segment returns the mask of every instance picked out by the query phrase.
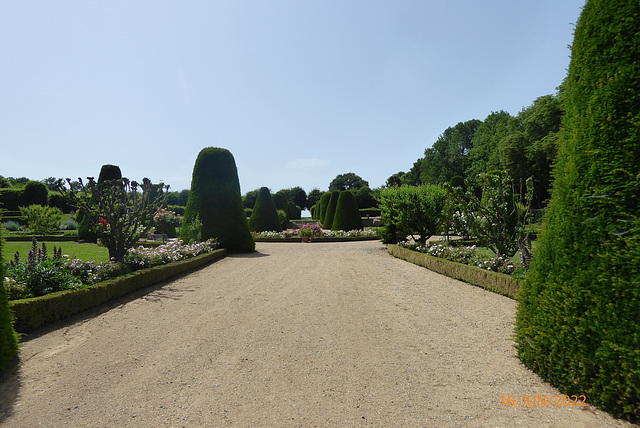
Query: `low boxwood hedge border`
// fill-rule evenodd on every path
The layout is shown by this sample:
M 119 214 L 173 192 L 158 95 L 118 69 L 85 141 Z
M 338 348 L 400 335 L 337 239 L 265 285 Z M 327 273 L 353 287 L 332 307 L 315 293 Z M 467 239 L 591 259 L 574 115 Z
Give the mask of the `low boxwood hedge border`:
M 464 264 L 454 262 L 407 249 L 394 244 L 388 244 L 388 252 L 393 256 L 410 262 L 442 274 L 511 298 L 516 299 L 519 290 L 524 282 L 524 280 L 514 278 L 508 275 L 487 270 Z
M 63 242 L 68 241 L 76 241 L 78 240 L 77 236 L 53 235 L 5 235 L 4 238 L 5 241 L 31 241 L 35 238 L 38 242 L 49 241 Z
M 141 270 L 84 288 L 73 290 L 67 290 L 29 299 L 10 301 L 9 306 L 15 316 L 15 330 L 20 333 L 27 333 L 48 324 L 71 316 L 82 311 L 92 308 L 135 291 L 166 280 L 185 272 L 202 266 L 222 258 L 226 255 L 226 249 L 219 249 L 189 259 Z

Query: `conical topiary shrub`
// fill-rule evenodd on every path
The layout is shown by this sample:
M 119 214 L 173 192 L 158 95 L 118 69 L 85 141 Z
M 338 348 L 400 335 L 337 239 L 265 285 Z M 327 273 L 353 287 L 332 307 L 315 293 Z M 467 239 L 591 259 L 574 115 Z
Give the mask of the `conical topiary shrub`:
M 331 192 L 326 192 L 321 195 L 321 196 L 319 201 L 317 205 L 316 219 L 320 221 L 322 223 L 323 220 L 326 213 L 326 208 L 328 207 L 330 200 L 331 196 Z
M 346 190 L 340 192 L 337 202 L 336 209 L 332 223 L 331 230 L 341 230 L 345 231 L 356 230 L 363 230 L 363 225 L 358 205 L 353 192 Z
M 197 157 L 193 171 L 191 187 L 183 221 L 181 236 L 183 240 L 189 241 L 192 235 L 192 230 L 198 219 L 201 223 L 201 239 L 217 238 L 219 244 L 230 252 L 250 252 L 255 250 L 255 242 L 251 235 L 243 207 L 236 165 L 233 156 L 227 149 L 210 147 L 202 150 Z
M 273 202 L 271 194 L 267 187 L 262 187 L 259 192 L 249 221 L 249 229 L 255 232 L 274 231 L 282 231 L 275 204 Z
M 340 191 L 335 190 L 330 193 L 330 199 L 326 209 L 324 218 L 321 226 L 325 229 L 332 229 L 333 220 L 335 212 L 337 205 L 337 201 L 339 197 Z
M 6 292 L 4 285 L 0 284 L 0 370 L 7 369 L 18 353 L 19 349 L 18 341 L 18 337 L 13 327 L 13 318 L 9 308 Z M 1 232 L 2 228 L 0 225 L 0 279 L 4 279 L 4 262 L 2 258 L 2 239 Z
M 575 30 L 570 64 L 565 89 L 566 110 L 553 174 L 555 178 L 543 230 L 533 256 L 532 267 L 520 292 L 515 331 L 519 357 L 523 363 L 554 385 L 564 394 L 586 396 L 588 401 L 616 416 L 638 421 L 640 417 L 640 220 L 640 70 L 638 59 L 640 55 L 640 1 L 588 0 L 585 5 Z

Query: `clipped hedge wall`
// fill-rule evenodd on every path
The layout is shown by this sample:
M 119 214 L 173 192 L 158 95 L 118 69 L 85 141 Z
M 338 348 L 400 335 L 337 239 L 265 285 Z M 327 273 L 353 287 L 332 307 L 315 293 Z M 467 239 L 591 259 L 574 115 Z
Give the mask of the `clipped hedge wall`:
M 154 267 L 137 271 L 127 275 L 77 290 L 68 290 L 28 299 L 10 301 L 9 305 L 16 317 L 15 330 L 21 333 L 27 333 L 45 325 L 71 316 L 82 311 L 92 308 L 135 291 L 166 280 L 224 257 L 227 252 L 223 248 L 196 257 L 169 264 Z
M 393 244 L 388 244 L 388 250 L 389 254 L 402 259 L 442 274 L 511 298 L 515 300 L 524 281 L 507 275 L 451 261 L 410 250 Z
M 585 4 L 575 30 L 570 64 L 564 94 L 566 113 L 564 117 L 553 174 L 555 178 L 551 197 L 527 282 L 520 293 L 515 332 L 519 357 L 524 364 L 567 395 L 583 394 L 591 404 L 617 416 L 640 421 L 640 218 L 640 62 L 640 1 L 590 0 Z
M 5 287 L 0 282 L 0 371 L 8 368 L 19 351 L 18 338 L 13 326 L 13 318 L 9 309 Z M 4 276 L 4 261 L 2 257 L 2 230 L 0 226 L 0 281 Z

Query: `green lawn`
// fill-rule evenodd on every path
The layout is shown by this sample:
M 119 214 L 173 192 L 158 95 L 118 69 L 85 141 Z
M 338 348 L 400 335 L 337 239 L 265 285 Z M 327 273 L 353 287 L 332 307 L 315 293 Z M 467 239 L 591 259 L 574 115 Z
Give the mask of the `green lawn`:
M 99 246 L 95 244 L 85 243 L 70 242 L 45 242 L 49 256 L 52 254 L 54 245 L 57 248 L 62 248 L 62 254 L 65 254 L 74 259 L 78 258 L 85 261 L 90 261 L 103 262 L 109 260 L 108 254 L 108 250 L 104 247 Z M 3 247 L 3 260 L 7 262 L 12 259 L 17 250 L 20 254 L 21 259 L 26 258 L 28 253 L 32 246 L 31 242 L 23 241 L 5 241 Z M 43 243 L 38 243 L 39 249 Z

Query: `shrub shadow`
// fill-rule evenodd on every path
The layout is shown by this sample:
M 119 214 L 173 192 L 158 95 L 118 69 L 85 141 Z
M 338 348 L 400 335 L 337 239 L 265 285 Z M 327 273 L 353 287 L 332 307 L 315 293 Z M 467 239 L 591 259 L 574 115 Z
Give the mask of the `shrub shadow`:
M 19 375 L 19 367 L 20 357 L 18 356 L 4 372 L 0 372 L 0 425 L 13 414 L 15 404 L 18 398 L 21 387 L 21 381 Z
M 270 254 L 257 251 L 253 251 L 255 252 L 247 253 L 237 253 L 227 254 L 226 258 L 227 257 L 234 258 L 255 258 L 266 257 L 270 256 Z

